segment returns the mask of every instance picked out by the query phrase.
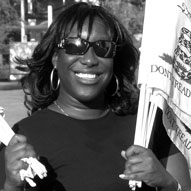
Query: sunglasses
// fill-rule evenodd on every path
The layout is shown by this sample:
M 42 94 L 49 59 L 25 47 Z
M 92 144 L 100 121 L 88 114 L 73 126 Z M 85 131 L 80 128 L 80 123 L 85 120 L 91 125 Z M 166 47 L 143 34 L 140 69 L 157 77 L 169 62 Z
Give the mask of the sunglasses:
M 112 58 L 115 56 L 116 50 L 116 45 L 114 42 L 106 40 L 99 40 L 94 42 L 90 42 L 84 39 L 82 39 L 78 37 L 71 37 L 63 39 L 58 45 L 58 48 L 63 49 L 64 49 L 67 54 L 76 55 L 83 55 L 88 51 L 90 47 L 93 47 L 95 53 L 98 57 L 107 58 Z

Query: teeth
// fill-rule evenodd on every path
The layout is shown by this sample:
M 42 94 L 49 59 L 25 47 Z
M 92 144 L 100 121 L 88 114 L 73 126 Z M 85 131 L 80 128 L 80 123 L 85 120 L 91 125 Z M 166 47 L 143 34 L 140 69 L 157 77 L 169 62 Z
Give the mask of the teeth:
M 76 77 L 77 76 L 81 78 L 95 79 L 96 78 L 96 74 L 80 73 L 76 73 Z

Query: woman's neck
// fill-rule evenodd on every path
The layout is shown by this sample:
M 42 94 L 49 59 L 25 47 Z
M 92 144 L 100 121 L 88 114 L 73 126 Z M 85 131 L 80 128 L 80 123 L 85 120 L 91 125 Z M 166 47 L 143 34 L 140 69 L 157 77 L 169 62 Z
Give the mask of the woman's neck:
M 75 102 L 71 104 L 71 103 L 66 102 L 62 99 L 57 98 L 59 99 L 55 100 L 51 106 L 49 106 L 49 108 L 64 115 L 74 118 L 79 119 L 86 120 L 91 119 L 95 119 L 100 118 L 106 115 L 109 111 L 109 109 L 106 103 L 105 102 L 91 103 L 87 103 Z

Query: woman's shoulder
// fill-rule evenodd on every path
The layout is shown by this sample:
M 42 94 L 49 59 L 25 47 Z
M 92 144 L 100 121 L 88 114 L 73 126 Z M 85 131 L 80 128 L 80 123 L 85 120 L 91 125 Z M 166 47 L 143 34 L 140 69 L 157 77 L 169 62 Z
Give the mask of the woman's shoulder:
M 57 119 L 60 114 L 51 110 L 47 108 L 46 108 L 38 111 L 37 111 L 31 115 L 23 119 L 22 119 L 15 124 L 13 128 L 16 129 L 19 127 L 20 129 L 23 128 L 28 129 L 36 127 L 40 128 L 41 127 L 44 125 L 50 124 L 48 123 L 54 119 L 54 121 Z
M 60 115 L 59 113 L 47 108 L 45 108 L 40 110 L 39 110 L 33 113 L 29 116 L 19 121 L 18 123 L 23 123 L 34 120 L 38 119 L 40 120 L 45 118 L 48 119 L 52 117 L 55 117 Z

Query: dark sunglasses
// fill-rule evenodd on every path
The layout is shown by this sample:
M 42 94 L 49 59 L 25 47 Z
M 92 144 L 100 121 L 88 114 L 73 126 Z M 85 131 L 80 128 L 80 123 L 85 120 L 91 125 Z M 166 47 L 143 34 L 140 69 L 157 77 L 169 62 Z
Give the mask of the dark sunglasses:
M 63 49 L 64 49 L 67 54 L 76 55 L 83 55 L 87 52 L 90 47 L 93 47 L 95 53 L 98 57 L 107 58 L 112 58 L 115 56 L 116 50 L 116 45 L 114 42 L 106 40 L 99 40 L 94 42 L 90 42 L 84 39 L 82 39 L 78 37 L 71 37 L 63 39 L 58 45 L 58 48 Z

